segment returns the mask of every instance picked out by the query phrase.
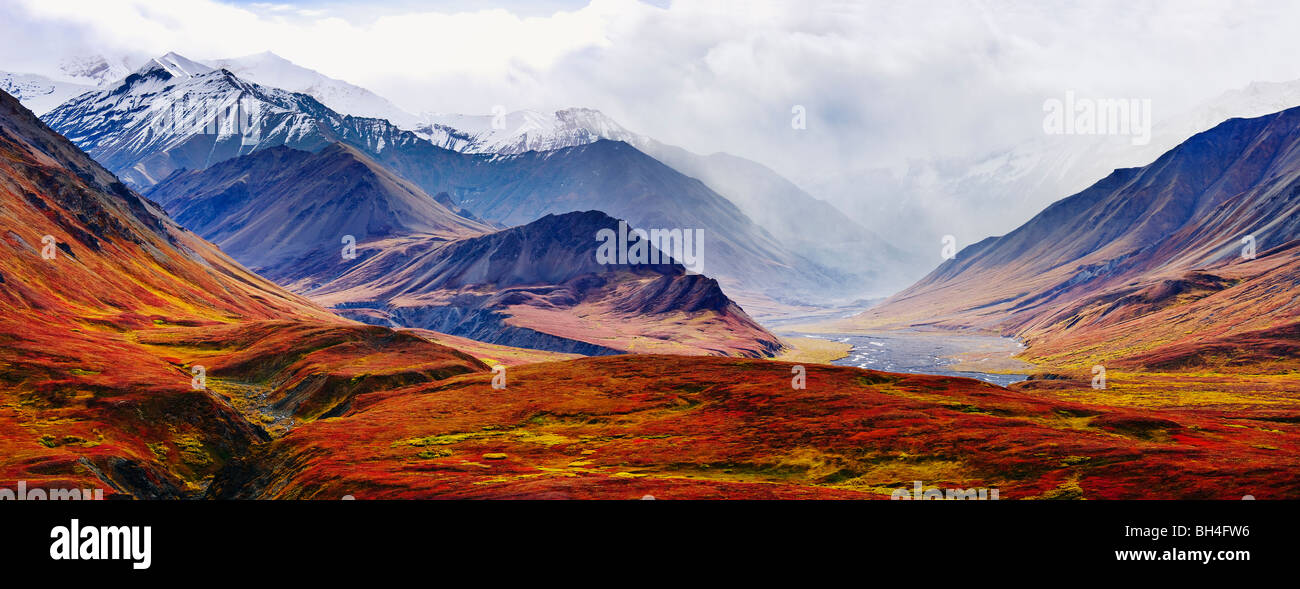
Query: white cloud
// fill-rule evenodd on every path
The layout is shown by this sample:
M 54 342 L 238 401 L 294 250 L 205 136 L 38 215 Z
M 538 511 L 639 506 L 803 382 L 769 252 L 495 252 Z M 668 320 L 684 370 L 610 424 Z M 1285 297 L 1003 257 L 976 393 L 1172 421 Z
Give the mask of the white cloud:
M 199 60 L 272 51 L 303 65 L 375 90 L 411 110 L 485 113 L 498 103 L 513 109 L 588 106 L 604 110 L 630 128 L 700 152 L 723 150 L 757 159 L 799 180 L 937 155 L 973 154 L 1041 134 L 1042 101 L 1073 89 L 1080 95 L 1151 98 L 1158 117 L 1251 81 L 1300 79 L 1299 40 L 1300 4 L 1262 0 L 1091 1 L 1074 3 L 960 0 L 874 1 L 678 1 L 664 9 L 632 0 L 596 0 L 578 8 L 523 14 L 509 4 L 475 2 L 439 12 L 399 3 L 342 8 L 331 3 L 293 9 L 275 2 L 237 6 L 206 0 L 26 0 L 0 8 L 0 31 L 9 40 L 0 51 L 0 69 L 35 70 L 41 57 L 94 50 L 148 56 L 173 50 Z M 808 130 L 790 129 L 790 108 L 797 103 L 808 108 Z M 849 190 L 822 181 L 828 192 Z
M 486 76 L 499 75 L 515 64 L 545 68 L 566 53 L 587 47 L 598 47 L 607 42 L 603 35 L 605 19 L 638 6 L 631 0 L 600 0 L 581 10 L 555 13 L 547 17 L 520 17 L 500 8 L 450 14 L 431 12 L 390 14 L 372 13 L 364 22 L 333 14 L 327 9 L 297 9 L 289 4 L 256 3 L 241 7 L 204 0 L 68 0 L 56 2 L 29 0 L 23 4 L 31 20 L 43 23 L 61 23 L 93 40 L 108 51 L 155 54 L 173 51 L 203 59 L 272 50 L 298 62 L 356 81 L 396 75 L 423 76 L 468 73 Z M 56 46 L 64 39 L 53 38 L 45 44 Z

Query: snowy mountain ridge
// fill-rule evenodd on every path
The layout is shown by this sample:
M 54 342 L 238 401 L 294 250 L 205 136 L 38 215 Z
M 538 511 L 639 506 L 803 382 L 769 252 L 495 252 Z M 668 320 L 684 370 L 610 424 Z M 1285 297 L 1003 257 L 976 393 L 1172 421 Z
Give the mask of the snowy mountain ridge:
M 411 130 L 419 126 L 419 118 L 369 90 L 298 65 L 274 53 L 270 51 L 241 57 L 209 60 L 204 63 L 213 68 L 224 68 L 243 79 L 260 84 L 309 95 L 334 111 L 360 117 L 385 119 L 403 129 Z

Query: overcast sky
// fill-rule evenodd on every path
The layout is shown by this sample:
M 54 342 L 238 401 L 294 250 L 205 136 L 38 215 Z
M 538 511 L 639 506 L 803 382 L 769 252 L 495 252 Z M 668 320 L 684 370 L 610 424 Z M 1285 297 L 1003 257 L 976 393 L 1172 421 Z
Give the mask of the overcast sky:
M 333 2 L 265 3 L 200 0 L 6 0 L 0 8 L 0 70 L 45 72 L 64 55 L 92 53 L 146 57 L 172 51 L 200 60 L 271 51 L 300 64 L 368 88 L 413 111 L 487 113 L 498 103 L 512 110 L 587 106 L 601 109 L 631 129 L 698 152 L 726 151 L 758 160 L 796 179 L 849 167 L 894 165 L 912 158 L 980 153 L 1042 134 L 1043 101 L 1071 90 L 1082 96 L 1152 99 L 1157 118 L 1251 82 L 1300 79 L 1300 3 L 1288 1 L 1146 2 L 1132 0 L 1072 2 L 930 1 L 745 1 L 529 0 L 369 1 L 361 8 Z M 790 125 L 793 105 L 806 107 L 808 129 L 796 132 Z

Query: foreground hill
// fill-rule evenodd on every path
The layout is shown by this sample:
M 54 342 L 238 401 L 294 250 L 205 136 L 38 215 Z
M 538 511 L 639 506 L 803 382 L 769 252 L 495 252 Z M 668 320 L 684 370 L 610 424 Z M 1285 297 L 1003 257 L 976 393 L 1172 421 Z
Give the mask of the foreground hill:
M 7 318 L 14 320 L 43 314 L 54 320 L 92 317 L 110 322 L 119 318 L 164 313 L 170 317 L 187 319 L 270 318 L 293 314 L 322 320 L 330 316 L 307 302 L 250 273 L 209 244 L 170 220 L 158 205 L 133 192 L 67 140 L 53 132 L 7 94 L 0 94 L 0 145 L 3 157 L 0 184 L 4 227 L 3 246 L 9 250 L 0 260 L 0 273 L 6 286 L 0 297 Z
M 1087 367 L 1095 363 L 1152 369 L 1240 369 L 1248 365 L 1270 371 L 1294 369 L 1297 349 L 1283 343 L 1300 320 L 1294 299 L 1300 280 L 1300 108 L 1263 117 L 1231 120 L 1193 137 L 1146 167 L 1119 170 L 1086 190 L 1056 203 L 1013 232 L 966 248 L 921 281 L 875 308 L 839 324 L 839 328 L 906 326 L 992 330 L 1025 338 L 1031 357 L 1051 364 Z M 1254 242 L 1255 258 L 1244 255 L 1245 240 Z
M 274 425 L 314 418 L 329 407 L 292 400 L 325 389 L 335 403 L 346 403 L 351 393 L 384 384 L 409 384 L 487 368 L 477 360 L 414 336 L 347 322 L 251 273 L 210 244 L 183 229 L 65 139 L 49 129 L 8 94 L 0 93 L 0 248 L 0 384 L 0 485 L 12 489 L 19 480 L 34 488 L 101 488 L 108 494 L 147 498 L 185 497 L 200 491 L 225 461 L 269 440 Z M 207 368 L 217 381 L 227 375 L 275 404 L 267 415 L 241 412 L 237 400 L 205 385 Z M 186 354 L 202 350 L 202 361 L 182 362 L 173 351 L 148 343 L 175 329 L 187 330 Z

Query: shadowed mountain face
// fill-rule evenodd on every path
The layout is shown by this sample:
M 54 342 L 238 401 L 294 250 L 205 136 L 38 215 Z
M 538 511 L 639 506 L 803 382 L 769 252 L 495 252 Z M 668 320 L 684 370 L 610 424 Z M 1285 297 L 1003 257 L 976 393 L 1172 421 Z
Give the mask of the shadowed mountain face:
M 751 296 L 790 301 L 851 295 L 858 287 L 848 273 L 831 270 L 791 250 L 743 214 L 735 205 L 706 186 L 623 143 L 607 141 L 547 152 L 502 156 L 457 153 L 443 149 L 386 121 L 339 115 L 310 97 L 247 82 L 224 70 L 184 72 L 156 61 L 123 80 L 118 86 L 77 97 L 46 114 L 45 120 L 135 187 L 149 187 L 181 169 L 202 170 L 226 160 L 281 145 L 317 152 L 338 141 L 351 146 L 429 194 L 445 193 L 485 222 L 514 225 L 530 222 L 548 214 L 597 209 L 643 228 L 703 229 L 707 254 L 706 273 L 721 280 L 731 291 Z
M 846 322 L 850 325 L 922 325 L 999 329 L 1029 338 L 1032 352 L 1062 358 L 1123 359 L 1143 365 L 1158 357 L 1167 367 L 1179 364 L 1166 356 L 1176 350 L 1291 324 L 1298 320 L 1293 294 L 1300 283 L 1300 108 L 1254 119 L 1234 119 L 1193 137 L 1146 167 L 1119 170 L 1085 191 L 1058 202 L 1012 233 L 968 247 L 920 282 L 880 306 Z M 1245 241 L 1253 240 L 1257 258 L 1244 257 Z
M 355 148 L 337 142 L 315 154 L 282 146 L 265 149 L 245 157 L 224 161 L 205 170 L 179 171 L 153 187 L 147 194 L 171 212 L 177 221 L 220 246 L 226 253 L 263 275 L 288 286 L 330 276 L 341 263 L 345 236 L 358 243 L 400 235 L 422 234 L 432 239 L 452 239 L 495 230 L 482 222 L 457 214 L 406 180 L 400 178 Z
M 205 170 L 177 172 L 149 192 L 194 231 L 219 244 L 235 258 L 285 285 L 360 320 L 385 325 L 429 329 L 497 344 L 587 354 L 658 349 L 694 353 L 771 355 L 782 345 L 726 297 L 715 280 L 691 274 L 675 264 L 606 265 L 596 262 L 597 232 L 605 228 L 617 229 L 617 221 L 597 212 L 551 216 L 495 234 L 490 226 L 451 211 L 448 196 L 431 197 L 351 146 L 335 145 L 315 154 L 278 146 L 220 163 Z M 355 237 L 355 258 L 344 258 L 341 236 Z
M 546 216 L 527 225 L 444 243 L 415 236 L 363 244 L 364 258 L 355 268 L 309 293 L 315 300 L 342 309 L 345 315 L 362 320 L 430 329 L 498 344 L 596 355 L 620 351 L 769 356 L 782 349 L 779 340 L 754 322 L 723 293 L 716 280 L 689 273 L 679 264 L 604 264 L 597 260 L 598 234 L 601 230 L 619 231 L 619 221 L 597 211 Z

